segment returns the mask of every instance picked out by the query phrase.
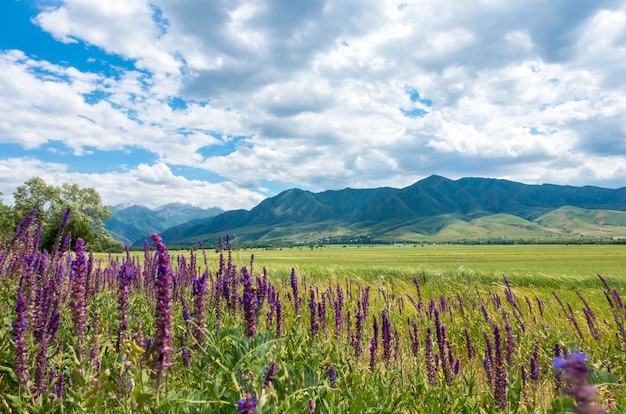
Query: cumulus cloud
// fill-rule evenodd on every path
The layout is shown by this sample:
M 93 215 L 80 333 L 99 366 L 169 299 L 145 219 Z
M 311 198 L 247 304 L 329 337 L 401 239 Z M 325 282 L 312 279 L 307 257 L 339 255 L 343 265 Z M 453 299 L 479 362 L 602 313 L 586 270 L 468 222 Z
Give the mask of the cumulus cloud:
M 618 166 L 626 161 L 626 97 L 624 85 L 626 34 L 626 1 L 540 0 L 517 2 L 494 0 L 405 1 L 401 2 L 314 0 L 290 3 L 282 1 L 118 0 L 95 5 L 85 0 L 63 0 L 33 16 L 33 22 L 63 44 L 83 43 L 124 59 L 127 66 L 93 73 L 69 62 L 41 60 L 28 51 L 10 50 L 0 51 L 0 95 L 12 98 L 0 100 L 0 143 L 19 144 L 26 152 L 60 140 L 77 155 L 138 147 L 155 155 L 156 163 L 140 163 L 102 175 L 102 186 L 117 174 L 135 186 L 115 190 L 133 200 L 133 193 L 163 199 L 164 188 L 190 189 L 186 197 L 193 200 L 192 185 L 207 191 L 207 199 L 221 199 L 212 192 L 228 191 L 242 196 L 241 206 L 260 198 L 267 183 L 319 190 L 348 187 L 403 186 L 434 173 L 456 178 L 464 176 L 494 176 L 522 181 L 623 186 L 626 172 Z M 174 166 L 204 170 L 222 183 L 212 183 L 178 175 Z M 57 165 L 35 169 L 47 174 L 63 174 L 62 163 Z M 33 157 L 17 157 L 12 162 L 33 163 Z M 88 178 L 98 184 L 97 174 Z
M 64 164 L 48 163 L 30 158 L 8 158 L 0 161 L 0 190 L 3 194 L 3 202 L 10 204 L 14 201 L 12 195 L 16 188 L 31 177 L 42 177 L 49 184 L 59 186 L 66 182 L 75 183 L 84 188 L 89 187 L 96 188 L 107 205 L 114 205 L 131 201 L 151 207 L 155 207 L 174 202 L 184 202 L 203 207 L 219 206 L 224 209 L 252 208 L 266 197 L 261 193 L 241 188 L 229 182 L 214 183 L 198 180 L 192 180 L 174 174 L 167 165 L 160 163 L 152 165 L 140 164 L 135 168 L 101 174 L 89 174 L 68 171 Z

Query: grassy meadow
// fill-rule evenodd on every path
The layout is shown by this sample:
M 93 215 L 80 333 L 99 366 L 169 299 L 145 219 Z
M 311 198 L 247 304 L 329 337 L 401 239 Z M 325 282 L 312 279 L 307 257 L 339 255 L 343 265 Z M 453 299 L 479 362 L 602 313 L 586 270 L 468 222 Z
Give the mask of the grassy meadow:
M 562 413 L 574 408 L 581 412 L 626 412 L 626 343 L 624 294 L 626 247 L 615 245 L 513 245 L 507 246 L 417 245 L 296 247 L 279 249 L 240 249 L 224 240 L 220 250 L 168 251 L 157 235 L 147 250 L 116 255 L 89 254 L 80 241 L 58 241 L 58 248 L 49 253 L 38 249 L 36 223 L 24 223 L 13 238 L 0 246 L 1 307 L 3 318 L 0 327 L 0 407 L 7 412 L 26 413 L 69 412 L 138 413 Z M 571 361 L 578 351 L 587 356 L 575 377 L 564 363 L 553 367 L 554 361 Z M 575 390 L 594 390 L 583 397 Z

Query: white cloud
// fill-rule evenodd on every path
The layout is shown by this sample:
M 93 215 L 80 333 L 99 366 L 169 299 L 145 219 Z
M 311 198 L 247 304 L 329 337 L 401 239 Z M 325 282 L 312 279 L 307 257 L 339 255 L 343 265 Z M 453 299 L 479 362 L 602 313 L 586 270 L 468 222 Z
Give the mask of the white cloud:
M 89 174 L 70 172 L 66 165 L 42 162 L 31 158 L 10 158 L 0 160 L 0 190 L 3 194 L 2 202 L 11 205 L 13 201 L 12 195 L 16 188 L 32 177 L 42 177 L 48 184 L 59 186 L 66 182 L 75 183 L 84 188 L 91 187 L 97 189 L 106 205 L 114 205 L 131 201 L 151 207 L 155 207 L 170 203 L 183 201 L 197 206 L 206 207 L 218 206 L 224 209 L 252 208 L 267 196 L 257 192 L 239 188 L 229 182 L 213 183 L 197 180 L 191 180 L 175 175 L 163 162 L 152 165 L 141 164 L 128 170 L 101 174 Z
M 498 176 L 530 182 L 620 185 L 626 176 L 622 168 L 605 166 L 626 158 L 626 97 L 624 85 L 626 42 L 626 1 L 588 2 L 584 0 L 536 0 L 518 3 L 492 0 L 408 1 L 403 4 L 374 1 L 315 1 L 288 3 L 270 0 L 238 1 L 169 0 L 92 2 L 85 0 L 65 0 L 35 16 L 36 23 L 60 42 L 83 42 L 135 63 L 135 69 L 116 68 L 115 74 L 84 72 L 71 63 L 43 61 L 27 51 L 0 52 L 0 96 L 11 98 L 0 100 L 0 143 L 17 143 L 25 149 L 41 148 L 52 141 L 61 141 L 77 155 L 90 152 L 142 148 L 154 154 L 158 163 L 133 165 L 127 170 L 102 175 L 102 186 L 116 174 L 134 184 L 117 192 L 134 200 L 133 193 L 162 200 L 165 188 L 189 189 L 185 197 L 192 199 L 192 185 L 212 193 L 224 190 L 227 184 L 212 184 L 175 175 L 176 166 L 205 169 L 226 178 L 231 192 L 242 196 L 241 206 L 259 197 L 256 187 L 283 183 L 311 189 L 405 185 L 433 173 L 451 176 Z M 172 104 L 173 99 L 181 99 L 185 105 Z

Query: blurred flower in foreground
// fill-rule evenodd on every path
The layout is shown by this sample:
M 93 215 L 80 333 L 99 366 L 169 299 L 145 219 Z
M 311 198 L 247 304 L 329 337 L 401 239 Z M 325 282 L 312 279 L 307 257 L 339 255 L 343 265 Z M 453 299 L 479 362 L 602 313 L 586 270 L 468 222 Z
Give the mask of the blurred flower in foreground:
M 591 373 L 585 363 L 587 355 L 575 351 L 563 357 L 555 357 L 553 361 L 553 369 L 563 371 L 562 379 L 567 386 L 562 390 L 574 399 L 576 406 L 570 411 L 581 414 L 596 414 L 605 413 L 608 411 L 605 407 L 595 405 L 596 401 L 595 397 L 597 392 L 596 387 L 588 384 L 589 378 Z

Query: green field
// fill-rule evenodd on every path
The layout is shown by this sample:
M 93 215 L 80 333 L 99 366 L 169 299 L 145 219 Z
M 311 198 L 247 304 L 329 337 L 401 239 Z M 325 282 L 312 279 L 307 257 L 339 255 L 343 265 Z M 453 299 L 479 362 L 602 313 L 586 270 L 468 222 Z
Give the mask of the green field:
M 626 411 L 626 309 L 624 305 L 626 245 L 339 245 L 270 249 L 237 248 L 206 251 L 207 267 L 201 251 L 152 251 L 110 255 L 96 252 L 92 265 L 84 253 L 67 250 L 50 257 L 31 244 L 15 242 L 0 257 L 4 317 L 0 329 L 0 406 L 10 413 L 77 412 L 126 413 L 142 412 L 203 413 L 531 413 L 560 414 L 579 404 L 562 392 L 566 377 L 553 369 L 554 358 L 578 350 L 587 355 L 591 376 L 583 379 L 598 390 L 598 403 L 617 414 Z M 268 380 L 268 366 L 275 368 Z
M 256 268 L 265 266 L 274 274 L 280 275 L 289 274 L 291 267 L 295 267 L 301 274 L 317 278 L 356 276 L 363 279 L 394 276 L 411 279 L 416 275 L 473 276 L 483 281 L 501 281 L 503 274 L 518 284 L 559 287 L 573 287 L 590 281 L 599 282 L 595 274 L 600 274 L 610 281 L 614 287 L 626 288 L 626 246 L 622 245 L 452 245 L 377 245 L 347 246 L 333 245 L 315 248 L 303 247 L 276 249 L 242 249 L 233 251 L 236 262 L 243 263 L 248 262 L 252 253 Z

